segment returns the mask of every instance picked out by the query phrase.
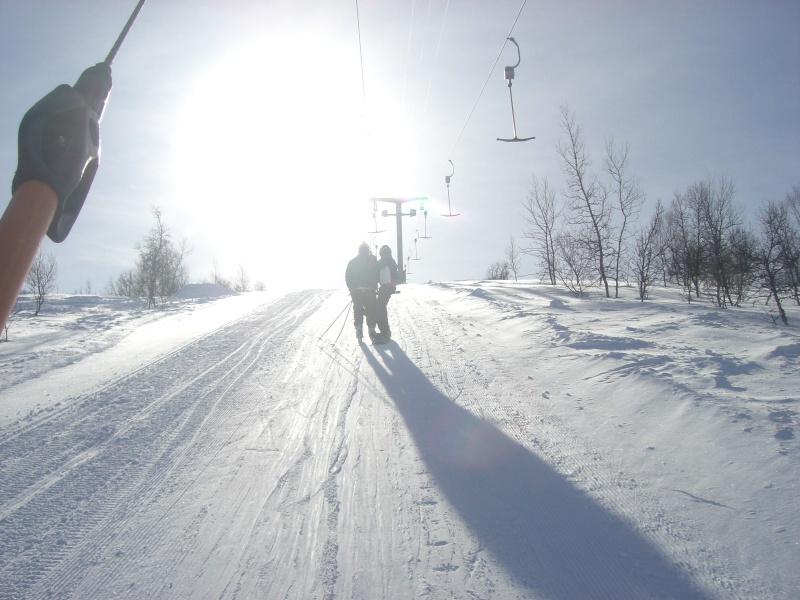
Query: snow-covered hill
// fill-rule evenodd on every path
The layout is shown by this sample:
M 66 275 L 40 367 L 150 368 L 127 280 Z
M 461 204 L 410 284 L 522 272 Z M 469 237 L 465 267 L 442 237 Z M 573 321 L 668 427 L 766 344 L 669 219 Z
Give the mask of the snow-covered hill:
M 344 291 L 316 290 L 175 301 L 164 311 L 147 312 L 97 297 L 54 297 L 38 319 L 17 316 L 0 348 L 0 598 L 40 597 L 111 598 L 615 598 L 800 598 L 797 429 L 800 397 L 800 311 L 792 306 L 791 327 L 775 326 L 761 308 L 718 310 L 704 304 L 686 304 L 671 290 L 655 290 L 655 299 L 640 304 L 627 289 L 624 299 L 576 298 L 563 290 L 530 282 L 460 282 L 404 286 L 389 306 L 395 341 L 385 346 L 358 345 L 344 313 L 349 299 Z

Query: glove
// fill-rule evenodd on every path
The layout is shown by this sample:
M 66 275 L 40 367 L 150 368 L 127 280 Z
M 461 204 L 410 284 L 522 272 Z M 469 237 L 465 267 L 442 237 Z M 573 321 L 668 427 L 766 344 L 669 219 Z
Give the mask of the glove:
M 43 182 L 53 189 L 58 198 L 58 207 L 46 234 L 55 242 L 61 242 L 67 237 L 83 205 L 97 169 L 100 145 L 99 122 L 106 99 L 111 88 L 111 69 L 106 63 L 100 63 L 83 72 L 74 87 L 62 84 L 38 101 L 25 115 L 20 123 L 18 166 L 12 182 L 12 193 L 23 183 L 30 180 Z

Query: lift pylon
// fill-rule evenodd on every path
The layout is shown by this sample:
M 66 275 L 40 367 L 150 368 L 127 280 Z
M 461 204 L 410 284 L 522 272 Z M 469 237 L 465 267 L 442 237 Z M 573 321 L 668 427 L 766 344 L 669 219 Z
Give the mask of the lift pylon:
M 385 202 L 395 204 L 395 213 L 389 213 L 387 209 L 382 211 L 382 216 L 386 217 L 391 216 L 396 217 L 397 239 L 397 243 L 396 256 L 402 261 L 404 257 L 403 252 L 402 225 L 402 216 L 416 216 L 416 209 L 410 209 L 408 213 L 402 213 L 402 204 L 413 201 L 427 201 L 427 197 L 412 197 L 408 198 L 370 198 L 376 207 L 377 202 Z M 407 265 L 406 268 L 401 268 L 399 273 L 400 283 L 406 283 Z

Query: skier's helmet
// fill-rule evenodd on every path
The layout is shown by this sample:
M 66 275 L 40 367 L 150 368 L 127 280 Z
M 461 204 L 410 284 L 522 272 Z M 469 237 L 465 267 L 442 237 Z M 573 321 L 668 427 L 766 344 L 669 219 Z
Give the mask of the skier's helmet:
M 366 242 L 362 242 L 358 247 L 358 251 L 359 255 L 363 255 L 371 253 L 370 252 L 370 248 L 368 244 Z
M 379 252 L 381 256 L 391 256 L 392 252 L 389 246 L 388 245 L 384 245 L 380 248 Z

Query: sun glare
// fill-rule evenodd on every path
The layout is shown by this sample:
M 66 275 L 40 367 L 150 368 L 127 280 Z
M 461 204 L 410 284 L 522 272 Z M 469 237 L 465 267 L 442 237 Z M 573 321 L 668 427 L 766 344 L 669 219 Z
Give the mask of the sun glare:
M 390 106 L 380 107 L 369 120 L 364 116 L 358 58 L 323 40 L 316 47 L 305 45 L 286 58 L 287 41 L 273 38 L 233 50 L 198 76 L 184 104 L 175 132 L 174 196 L 186 216 L 186 237 L 212 244 L 215 258 L 225 254 L 229 271 L 257 256 L 284 255 L 288 243 L 298 261 L 308 261 L 321 245 L 334 249 L 341 241 L 349 254 L 354 239 L 362 238 L 371 217 L 367 198 L 402 191 L 411 168 L 407 128 Z

